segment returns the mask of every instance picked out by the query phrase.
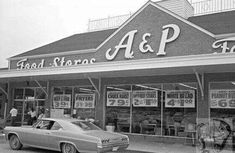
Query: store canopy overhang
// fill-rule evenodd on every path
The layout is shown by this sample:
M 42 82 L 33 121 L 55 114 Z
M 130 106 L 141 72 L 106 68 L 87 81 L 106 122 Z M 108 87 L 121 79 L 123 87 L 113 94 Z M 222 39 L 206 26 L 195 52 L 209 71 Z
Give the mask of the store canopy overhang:
M 65 67 L 52 67 L 36 69 L 24 70 L 2 70 L 0 74 L 0 82 L 19 81 L 40 80 L 56 80 L 79 79 L 96 78 L 119 77 L 143 76 L 166 75 L 190 74 L 194 74 L 195 70 L 198 73 L 212 73 L 231 72 L 235 72 L 235 53 L 218 53 L 216 54 L 209 54 L 185 56 L 155 58 L 136 60 L 117 61 L 105 62 L 99 62 L 91 64 L 75 66 Z

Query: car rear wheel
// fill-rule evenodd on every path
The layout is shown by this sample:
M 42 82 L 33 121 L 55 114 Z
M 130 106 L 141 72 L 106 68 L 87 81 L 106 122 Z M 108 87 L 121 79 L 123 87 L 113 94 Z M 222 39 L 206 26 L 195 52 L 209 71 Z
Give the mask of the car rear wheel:
M 63 145 L 62 143 L 62 153 L 77 153 L 77 151 L 75 147 L 74 146 L 74 145 L 68 143 L 64 143 Z
M 13 135 L 10 137 L 9 143 L 10 147 L 14 150 L 20 150 L 22 147 L 23 146 L 18 137 L 19 136 Z

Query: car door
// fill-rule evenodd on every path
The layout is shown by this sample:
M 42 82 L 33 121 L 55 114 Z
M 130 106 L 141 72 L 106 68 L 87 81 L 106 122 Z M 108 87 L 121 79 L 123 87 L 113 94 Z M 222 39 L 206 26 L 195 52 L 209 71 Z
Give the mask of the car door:
M 50 129 L 49 131 L 48 129 L 48 133 L 46 137 L 47 137 L 48 141 L 48 147 L 49 145 L 51 149 L 59 149 L 59 142 L 62 140 L 63 134 L 62 135 L 63 130 L 62 126 L 57 122 L 54 122 Z
M 33 127 L 33 130 L 29 133 L 27 137 L 28 140 L 28 144 L 31 145 L 41 147 L 48 148 L 48 141 L 49 143 L 48 136 L 49 132 L 50 134 L 49 130 L 50 122 L 52 121 L 48 120 L 41 120 L 41 121 L 37 123 L 37 126 L 36 124 L 34 129 Z

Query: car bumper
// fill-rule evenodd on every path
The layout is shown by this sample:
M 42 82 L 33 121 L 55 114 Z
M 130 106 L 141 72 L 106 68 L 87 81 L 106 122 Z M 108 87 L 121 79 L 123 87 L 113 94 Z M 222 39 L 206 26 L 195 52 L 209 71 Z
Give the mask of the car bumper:
M 128 148 L 129 144 L 122 144 L 124 145 L 120 145 L 114 146 L 116 145 L 112 146 L 107 146 L 100 148 L 98 148 L 98 153 L 104 153 L 112 151 L 120 151 L 124 150 Z

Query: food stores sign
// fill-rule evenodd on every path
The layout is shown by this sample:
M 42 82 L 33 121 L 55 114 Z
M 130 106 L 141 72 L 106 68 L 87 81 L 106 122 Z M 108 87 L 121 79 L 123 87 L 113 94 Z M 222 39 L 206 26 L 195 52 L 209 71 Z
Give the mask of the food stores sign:
M 20 60 L 16 63 L 17 69 L 21 69 L 19 70 L 26 69 L 34 69 L 46 67 L 57 67 L 70 66 L 74 66 L 82 64 L 91 64 L 95 62 L 97 60 L 94 58 L 86 59 L 70 59 L 63 57 L 56 57 L 52 59 L 40 59 L 40 61 L 34 62 L 29 62 L 27 58 Z
M 235 45 L 234 45 L 230 42 L 235 42 L 235 37 L 229 37 L 231 38 L 227 38 L 215 41 L 212 45 L 213 48 L 216 49 L 220 49 L 220 51 L 218 52 L 225 53 L 234 53 L 235 51 Z M 215 53 L 217 53 L 216 51 Z

